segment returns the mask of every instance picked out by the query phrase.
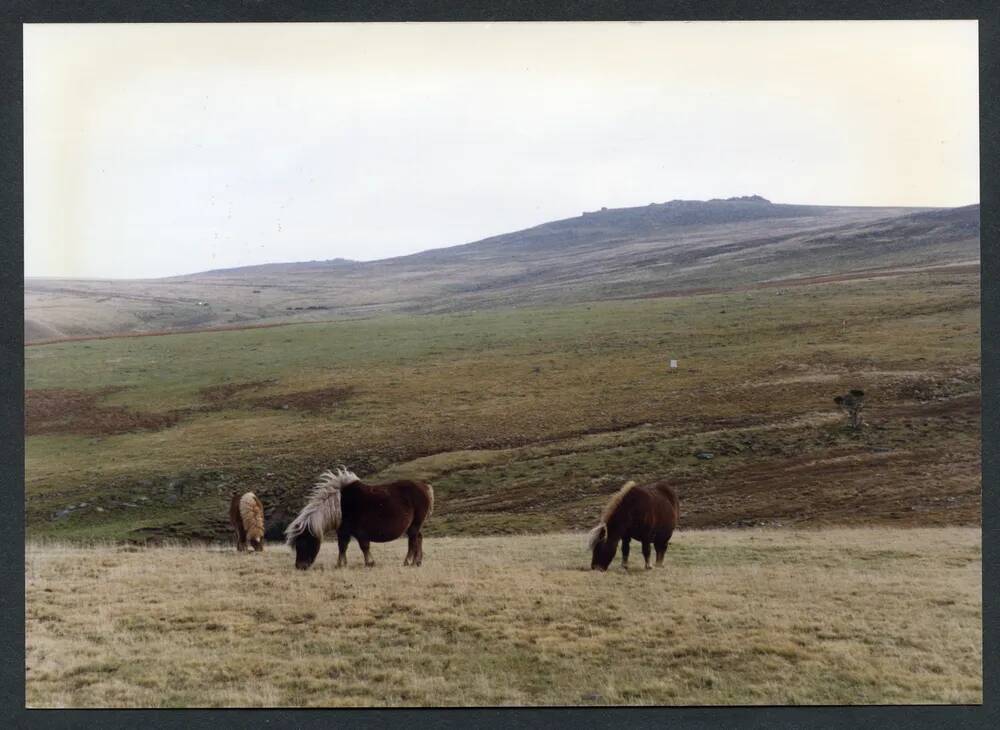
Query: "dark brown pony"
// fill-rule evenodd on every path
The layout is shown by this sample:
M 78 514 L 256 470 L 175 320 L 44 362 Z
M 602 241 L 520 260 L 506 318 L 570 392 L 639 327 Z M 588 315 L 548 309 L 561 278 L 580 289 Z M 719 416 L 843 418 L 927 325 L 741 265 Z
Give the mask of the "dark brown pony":
M 237 549 L 240 553 L 247 551 L 248 542 L 255 552 L 264 550 L 264 515 L 263 506 L 259 498 L 252 491 L 242 494 L 232 493 L 229 515 L 231 525 L 235 531 Z
M 604 510 L 601 523 L 590 532 L 588 545 L 592 552 L 592 569 L 607 570 L 615 555 L 620 541 L 622 545 L 622 566 L 627 569 L 630 545 L 630 540 L 635 539 L 641 543 L 646 569 L 650 569 L 650 546 L 656 546 L 656 565 L 660 567 L 679 518 L 679 503 L 676 493 L 664 482 L 660 481 L 640 486 L 630 480 L 613 496 Z
M 375 566 L 369 551 L 370 542 L 388 542 L 407 534 L 409 543 L 404 565 L 420 566 L 422 559 L 422 526 L 432 510 L 434 497 L 432 485 L 406 480 L 377 485 L 365 484 L 354 474 L 342 467 L 335 473 L 328 471 L 323 473 L 310 495 L 306 505 L 286 529 L 287 543 L 296 550 L 296 568 L 307 569 L 314 563 L 326 530 L 336 531 L 339 550 L 337 568 L 346 565 L 346 551 L 351 539 L 356 539 L 363 553 L 366 566 Z

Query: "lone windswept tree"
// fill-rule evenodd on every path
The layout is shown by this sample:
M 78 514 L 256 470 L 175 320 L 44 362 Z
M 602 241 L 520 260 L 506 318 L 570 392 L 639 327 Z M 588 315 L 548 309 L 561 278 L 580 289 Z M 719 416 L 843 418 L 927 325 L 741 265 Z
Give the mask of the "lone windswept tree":
M 864 403 L 864 391 L 857 389 L 853 389 L 843 396 L 835 396 L 834 402 L 848 413 L 849 423 L 852 429 L 856 430 L 860 428 L 862 424 L 862 417 L 861 413 Z

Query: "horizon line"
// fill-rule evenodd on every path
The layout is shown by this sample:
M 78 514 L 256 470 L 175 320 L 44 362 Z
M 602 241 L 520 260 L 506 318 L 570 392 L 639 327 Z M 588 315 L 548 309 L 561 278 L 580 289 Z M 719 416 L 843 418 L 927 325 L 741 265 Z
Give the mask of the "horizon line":
M 152 281 L 187 277 L 214 272 L 229 271 L 234 269 L 303 264 L 342 261 L 349 264 L 364 264 L 384 262 L 404 258 L 434 251 L 440 251 L 478 243 L 492 239 L 514 234 L 552 223 L 570 220 L 588 214 L 592 215 L 600 212 L 639 209 L 676 202 L 691 202 L 734 201 L 755 197 L 762 198 L 769 205 L 787 205 L 840 208 L 903 208 L 926 209 L 955 209 L 981 205 L 980 201 L 958 205 L 918 205 L 868 204 L 864 205 L 852 204 L 778 203 L 758 194 L 705 199 L 689 198 L 677 198 L 659 203 L 654 202 L 614 208 L 606 207 L 583 211 L 578 215 L 548 220 L 524 228 L 493 234 L 474 240 L 420 249 L 409 253 L 374 259 L 352 259 L 340 256 L 324 259 L 286 260 L 240 264 L 179 273 L 148 276 L 80 276 L 56 274 L 23 274 L 23 279 L 93 281 Z

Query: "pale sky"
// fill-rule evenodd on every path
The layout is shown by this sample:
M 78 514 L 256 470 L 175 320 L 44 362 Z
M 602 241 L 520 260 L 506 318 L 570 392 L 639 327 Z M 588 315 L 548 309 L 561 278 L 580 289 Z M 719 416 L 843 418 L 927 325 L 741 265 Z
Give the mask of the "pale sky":
M 374 24 L 152 24 L 26 25 L 24 32 L 25 156 L 25 272 L 27 276 L 154 277 L 251 264 L 341 257 L 368 260 L 459 244 L 600 208 L 759 193 L 775 202 L 858 205 L 958 206 L 979 202 L 977 23 L 973 21 Z

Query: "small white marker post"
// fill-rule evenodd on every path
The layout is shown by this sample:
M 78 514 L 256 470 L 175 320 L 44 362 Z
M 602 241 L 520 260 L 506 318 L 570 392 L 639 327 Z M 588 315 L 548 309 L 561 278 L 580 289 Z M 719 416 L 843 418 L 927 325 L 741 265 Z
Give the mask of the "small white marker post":
M 678 361 L 676 359 L 673 359 L 669 360 L 669 365 L 670 369 L 677 369 L 678 365 Z

